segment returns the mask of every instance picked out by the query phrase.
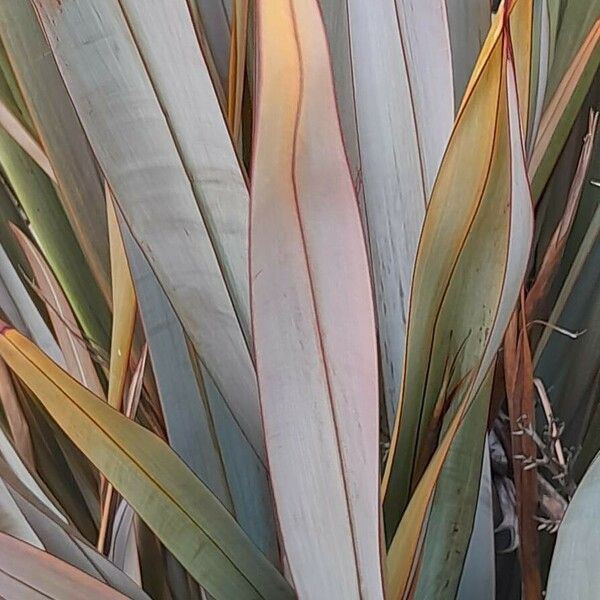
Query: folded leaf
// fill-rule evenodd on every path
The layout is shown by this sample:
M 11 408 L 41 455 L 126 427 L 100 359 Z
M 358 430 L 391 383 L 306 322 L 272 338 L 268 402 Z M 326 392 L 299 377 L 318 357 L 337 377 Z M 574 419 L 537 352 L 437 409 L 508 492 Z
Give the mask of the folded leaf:
M 454 383 L 468 377 L 468 383 L 455 400 L 458 406 L 464 397 L 478 390 L 499 346 L 523 278 L 531 244 L 532 215 L 522 147 L 517 96 L 513 62 L 508 49 L 507 16 L 500 13 L 497 17 L 503 25 L 492 30 L 459 114 L 431 199 L 419 247 L 413 283 L 402 396 L 383 481 L 386 536 L 391 540 L 410 497 L 422 473 L 416 467 L 416 461 L 422 450 L 442 383 L 447 359 L 458 356 Z

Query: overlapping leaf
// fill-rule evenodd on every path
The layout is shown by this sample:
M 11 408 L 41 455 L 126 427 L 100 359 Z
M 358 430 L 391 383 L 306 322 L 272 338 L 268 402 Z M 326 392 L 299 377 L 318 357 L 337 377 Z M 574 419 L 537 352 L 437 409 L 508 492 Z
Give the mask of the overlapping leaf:
M 0 354 L 31 390 L 68 436 L 94 463 L 196 579 L 216 598 L 291 598 L 293 593 L 283 578 L 245 535 L 230 515 L 209 491 L 159 438 L 114 410 L 54 364 L 28 340 L 14 330 L 5 328 L 0 337 Z
M 433 192 L 420 244 L 414 275 L 402 398 L 384 478 L 386 531 L 392 545 L 388 559 L 392 597 L 402 597 L 410 587 L 423 523 L 443 464 L 464 416 L 473 401 L 487 403 L 485 380 L 514 306 L 525 271 L 532 234 L 532 213 L 525 168 L 514 67 L 507 27 L 508 16 L 500 14 L 498 26 L 492 33 L 461 110 Z M 455 408 L 447 414 L 443 438 L 424 474 L 418 457 L 427 449 L 425 442 L 442 385 L 447 357 L 457 358 L 453 381 L 460 386 L 454 401 Z M 414 490 L 408 511 L 401 516 Z M 469 169 L 458 168 L 466 159 Z
M 375 329 L 367 259 L 356 198 L 344 151 L 336 110 L 325 34 L 317 0 L 293 0 L 289 2 L 257 2 L 258 80 L 252 177 L 251 242 L 251 283 L 254 339 L 270 470 L 285 552 L 296 589 L 303 598 L 383 598 L 379 555 L 378 430 L 378 385 Z
M 248 320 L 247 234 L 248 192 L 193 26 L 185 0 L 124 1 L 99 4 L 90 0 L 69 0 L 59 3 L 34 1 L 53 52 L 90 143 L 124 217 L 211 374 L 259 457 L 264 458 L 264 446 L 254 368 L 248 345 Z
M 356 188 L 362 205 L 363 218 L 370 254 L 377 314 L 384 400 L 390 426 L 393 421 L 399 393 L 411 276 L 419 234 L 433 182 L 452 127 L 454 112 L 454 98 L 451 49 L 444 2 L 377 0 L 339 0 L 332 2 L 321 0 L 332 56 L 332 63 L 341 122 Z

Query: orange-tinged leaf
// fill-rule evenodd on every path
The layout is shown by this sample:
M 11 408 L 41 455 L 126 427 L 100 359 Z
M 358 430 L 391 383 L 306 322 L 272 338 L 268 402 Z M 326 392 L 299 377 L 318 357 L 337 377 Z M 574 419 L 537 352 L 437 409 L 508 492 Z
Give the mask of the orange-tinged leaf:
M 507 389 L 507 399 L 511 430 L 513 434 L 511 442 L 512 446 L 513 468 L 517 498 L 517 509 L 519 536 L 519 557 L 522 575 L 522 596 L 524 600 L 539 600 L 542 596 L 542 585 L 539 564 L 539 547 L 537 525 L 535 518 L 538 501 L 537 491 L 538 487 L 537 471 L 534 467 L 525 470 L 522 456 L 535 459 L 537 449 L 532 437 L 521 430 L 528 427 L 535 427 L 535 415 L 533 395 L 533 365 L 525 317 L 524 295 L 522 292 L 521 303 L 518 313 L 518 340 L 516 350 L 516 371 L 511 389 Z
M 231 41 L 228 80 L 228 122 L 234 143 L 239 144 L 241 135 L 242 113 L 242 102 L 244 90 L 244 81 L 246 65 L 247 36 L 248 32 L 248 13 L 249 9 L 248 0 L 233 0 L 233 9 Z
M 506 107 L 498 101 L 502 96 L 502 41 L 500 37 L 490 49 L 491 54 L 460 113 L 434 188 L 423 228 L 413 277 L 402 391 L 383 479 L 384 510 L 387 541 L 391 541 L 414 486 L 414 463 L 420 452 L 443 380 L 445 360 L 465 341 L 463 355 L 455 376 L 458 380 L 473 369 L 483 350 L 484 334 L 469 335 L 473 322 L 477 323 L 476 327 L 489 328 L 492 316 L 486 308 L 493 295 L 499 293 L 501 279 L 493 265 L 499 264 L 500 254 L 490 251 L 490 242 L 483 241 L 489 234 L 476 233 L 489 229 L 491 205 L 497 207 L 493 217 L 497 224 L 501 214 L 505 225 L 508 216 L 501 207 L 508 193 L 507 162 L 497 151 L 497 145 L 506 143 L 506 127 L 497 127 Z M 477 286 L 467 286 L 466 280 L 476 268 L 479 273 Z M 467 244 L 474 222 L 478 224 L 471 242 Z M 505 240 L 494 235 L 494 243 L 505 245 Z M 506 238 L 506 228 L 494 231 Z M 465 314 L 465 302 L 470 302 L 469 314 Z M 494 187 L 488 185 L 489 180 L 495 181 Z M 466 160 L 470 169 L 463 168 Z
M 242 600 L 261 598 L 289 600 L 294 597 L 291 588 L 274 567 L 247 537 L 229 513 L 202 482 L 195 476 L 166 444 L 151 432 L 124 416 L 88 390 L 55 364 L 31 342 L 16 331 L 1 322 L 0 337 L 0 355 L 23 382 L 65 433 L 107 478 L 193 577 L 212 595 L 218 598 L 238 598 Z
M 17 227 L 11 224 L 11 228 L 30 265 L 42 298 L 46 305 L 68 372 L 80 382 L 97 395 L 103 396 L 104 392 L 97 373 L 90 351 L 66 296 L 49 266 L 41 253 L 27 236 Z
M 70 96 L 102 172 L 108 182 L 123 217 L 144 254 L 202 360 L 258 457 L 264 462 L 265 454 L 256 375 L 250 348 L 248 260 L 248 192 L 243 170 L 233 147 L 204 55 L 200 50 L 190 15 L 191 2 L 162 0 L 103 2 L 92 0 L 62 0 L 58 3 L 32 0 Z M 215 7 L 215 0 L 202 0 L 208 10 Z M 223 41 L 228 49 L 228 35 Z
M 115 210 L 114 199 L 108 185 L 105 184 L 108 228 L 109 232 L 111 273 L 113 300 L 113 317 L 110 359 L 108 397 L 108 404 L 118 410 L 122 408 L 130 355 L 133 338 L 136 312 L 136 296 Z
M 143 347 L 142 352 L 132 376 L 126 400 L 124 414 L 130 418 L 135 418 L 135 414 L 140 400 L 143 384 L 143 379 L 148 352 L 148 346 L 146 342 Z
M 298 595 L 304 598 L 381 598 L 383 594 L 379 556 L 378 438 L 378 385 L 375 328 L 367 259 L 356 198 L 342 143 L 324 30 L 316 0 L 262 1 L 257 2 L 258 79 L 251 195 L 251 296 L 257 367 L 270 470 L 285 552 Z
M 422 234 L 413 283 L 403 394 L 384 480 L 388 534 L 391 540 L 387 564 L 389 598 L 406 598 L 415 584 L 419 555 L 430 504 L 439 477 L 452 443 L 472 402 L 488 402 L 492 366 L 524 278 L 531 244 L 533 220 L 525 164 L 516 78 L 506 25 L 496 43 L 489 46 L 490 55 L 483 65 L 460 114 L 436 184 Z M 454 411 L 443 438 L 419 482 L 413 478 L 414 443 L 417 438 L 421 447 L 444 377 L 444 357 L 451 346 L 452 334 L 460 339 L 467 336 L 456 378 L 466 377 L 464 387 L 457 392 Z M 457 176 L 454 161 L 475 153 L 483 154 L 478 163 L 474 161 Z M 474 128 L 487 144 L 464 149 Z M 398 509 L 397 503 L 409 496 L 408 506 L 403 514 Z M 485 330 L 472 331 L 483 323 Z M 448 204 L 447 197 L 452 197 L 455 204 Z M 482 137 L 482 130 L 490 137 Z
M 531 93 L 530 86 L 532 55 L 533 13 L 533 2 L 529 0 L 520 0 L 512 1 L 506 0 L 509 4 L 511 38 L 514 58 L 517 86 L 519 98 L 519 111 L 522 130 L 527 133 L 530 98 Z
M 51 164 L 42 147 L 29 131 L 4 103 L 0 101 L 0 125 L 25 152 L 30 156 L 52 181 L 56 183 L 56 178 Z

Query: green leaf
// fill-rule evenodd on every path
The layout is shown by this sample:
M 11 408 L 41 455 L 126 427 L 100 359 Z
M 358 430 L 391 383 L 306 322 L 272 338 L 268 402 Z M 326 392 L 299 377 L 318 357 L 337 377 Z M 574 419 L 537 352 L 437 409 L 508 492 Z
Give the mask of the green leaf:
M 598 526 L 600 519 L 600 457 L 596 457 L 578 487 L 568 507 L 559 529 L 549 574 L 546 595 L 547 600 L 562 600 L 566 598 L 581 600 L 597 600 L 600 585 L 600 571 L 597 567 L 597 553 L 600 548 L 600 530 Z
M 420 561 L 427 567 L 420 570 L 415 595 L 417 599 L 455 600 L 473 527 L 477 505 L 479 485 L 489 406 L 489 397 L 482 396 L 468 411 L 451 447 L 438 481 L 432 501 Z
M 12 329 L 5 329 L 0 338 L 0 354 L 74 443 L 84 452 L 203 587 L 218 599 L 241 598 L 293 598 L 293 593 L 284 579 L 244 534 L 227 511 L 212 494 L 191 472 L 170 448 L 156 436 L 110 407 L 54 364 L 28 340 Z
M 462 106 L 432 195 L 418 251 L 412 290 L 402 397 L 383 479 L 385 528 L 388 542 L 392 539 L 408 501 L 434 449 L 428 445 L 428 433 L 445 374 L 445 363 L 457 359 L 453 383 L 471 378 L 459 397 L 477 390 L 498 348 L 524 274 L 531 242 L 532 215 L 522 151 L 519 124 L 513 121 L 519 111 L 511 73 L 507 76 L 505 35 L 500 14 Z
M 249 324 L 247 246 L 248 190 L 195 34 L 186 3 L 161 0 L 100 3 L 89 0 L 64 0 L 60 4 L 35 0 L 35 5 L 59 67 L 91 145 L 122 214 L 135 239 L 146 256 L 195 347 L 257 453 L 264 459 L 264 444 L 255 371 L 249 347 Z
M 237 521 L 263 552 L 276 564 L 279 560 L 274 517 L 267 471 L 240 429 L 208 372 L 201 366 L 196 370 L 193 349 L 189 347 L 184 331 L 173 309 L 141 251 L 123 222 L 122 231 L 135 284 L 141 318 L 146 336 L 170 445 L 180 457 L 235 516 Z
M 106 344 L 108 337 L 108 310 L 71 227 L 51 181 L 47 176 L 7 132 L 0 129 L 0 161 L 8 182 L 13 190 L 29 221 L 31 230 L 37 239 L 48 262 L 54 271 L 86 333 L 102 347 Z M 18 109 L 5 78 L 0 75 L 0 99 L 14 114 L 18 114 Z
M 0 35 L 16 77 L 25 104 L 53 168 L 60 193 L 60 199 L 78 240 L 105 299 L 110 300 L 109 254 L 103 187 L 93 155 L 50 50 L 46 39 L 30 2 L 12 2 L 8 0 L 0 0 Z
M 548 101 L 542 116 L 530 160 L 529 169 L 533 200 L 537 202 L 547 182 L 580 109 L 600 63 L 600 18 L 598 18 L 587 34 L 562 79 L 550 97 L 552 89 L 549 82 L 546 96 Z

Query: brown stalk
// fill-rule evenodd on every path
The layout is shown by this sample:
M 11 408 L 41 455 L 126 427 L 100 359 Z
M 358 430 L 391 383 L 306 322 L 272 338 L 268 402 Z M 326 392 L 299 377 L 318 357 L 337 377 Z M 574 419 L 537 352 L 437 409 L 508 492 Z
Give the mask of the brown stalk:
M 533 439 L 527 432 L 535 428 L 533 369 L 532 358 L 526 326 L 524 292 L 522 289 L 519 309 L 514 315 L 505 340 L 505 363 L 508 409 L 512 434 L 512 455 L 515 484 L 517 495 L 517 510 L 520 542 L 519 552 L 522 574 L 522 596 L 524 600 L 540 600 L 542 596 L 542 586 L 539 565 L 539 547 L 536 517 L 538 502 L 538 479 L 535 464 L 537 448 Z M 526 471 L 524 461 L 530 462 Z
M 528 321 L 535 317 L 542 301 L 547 294 L 552 283 L 557 267 L 560 262 L 576 213 L 592 154 L 598 122 L 599 112 L 590 110 L 587 132 L 585 136 L 576 171 L 571 184 L 564 213 L 554 232 L 546 250 L 542 263 L 535 280 L 527 295 L 525 306 L 526 315 Z

